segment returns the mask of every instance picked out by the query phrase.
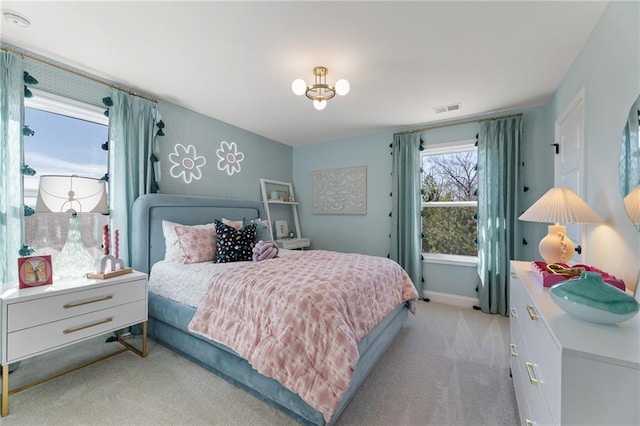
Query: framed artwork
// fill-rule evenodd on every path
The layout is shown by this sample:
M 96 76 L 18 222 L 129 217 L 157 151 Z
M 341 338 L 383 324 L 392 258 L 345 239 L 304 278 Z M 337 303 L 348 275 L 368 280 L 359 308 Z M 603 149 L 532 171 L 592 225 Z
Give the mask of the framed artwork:
M 276 220 L 275 222 L 276 234 L 276 238 L 280 239 L 282 238 L 286 238 L 289 236 L 288 223 L 286 220 Z
M 44 255 L 42 256 L 31 256 L 18 258 L 19 289 L 34 287 L 48 284 L 52 284 L 52 264 L 50 255 Z
M 362 215 L 366 214 L 366 187 L 367 177 L 366 166 L 353 167 L 321 170 L 312 171 L 312 214 L 357 215 Z

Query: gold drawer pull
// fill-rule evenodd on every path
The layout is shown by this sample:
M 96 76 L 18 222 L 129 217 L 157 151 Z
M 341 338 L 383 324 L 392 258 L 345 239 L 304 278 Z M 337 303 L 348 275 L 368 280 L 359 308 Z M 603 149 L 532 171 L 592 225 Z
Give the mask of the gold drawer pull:
M 70 328 L 63 331 L 64 334 L 68 334 L 83 330 L 89 328 L 104 324 L 113 321 L 112 317 L 110 317 L 105 319 L 81 326 L 73 328 Z
M 530 381 L 531 384 L 535 385 L 539 384 L 539 380 L 536 378 L 533 370 L 534 366 L 532 362 L 525 362 L 526 368 Z
M 88 304 L 99 302 L 113 299 L 113 296 L 109 295 L 103 297 L 80 302 L 66 304 L 62 306 L 65 309 L 81 306 Z
M 534 426 L 534 422 L 528 419 L 525 420 L 526 426 Z
M 511 345 L 510 343 L 510 352 L 511 356 L 517 357 L 518 356 L 517 352 L 515 352 L 516 345 L 512 343 Z
M 511 307 L 510 310 L 511 316 L 515 318 L 519 317 L 518 316 L 517 312 L 515 308 Z
M 538 320 L 539 318 L 539 317 L 535 311 L 535 309 L 533 305 L 528 305 L 530 304 L 526 305 L 526 309 L 529 315 L 532 320 Z

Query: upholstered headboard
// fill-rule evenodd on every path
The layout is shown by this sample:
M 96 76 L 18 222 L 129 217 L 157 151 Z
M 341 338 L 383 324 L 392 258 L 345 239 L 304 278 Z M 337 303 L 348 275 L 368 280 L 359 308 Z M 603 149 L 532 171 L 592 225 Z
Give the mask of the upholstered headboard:
M 239 199 L 195 196 L 164 194 L 148 194 L 140 197 L 134 202 L 132 216 L 132 233 L 131 237 L 132 245 L 132 267 L 136 270 L 148 273 L 155 262 L 164 259 L 165 251 L 165 246 L 162 228 L 162 220 L 188 225 L 211 223 L 216 219 L 226 218 L 232 220 L 253 219 L 257 217 L 263 218 L 263 208 L 261 202 Z

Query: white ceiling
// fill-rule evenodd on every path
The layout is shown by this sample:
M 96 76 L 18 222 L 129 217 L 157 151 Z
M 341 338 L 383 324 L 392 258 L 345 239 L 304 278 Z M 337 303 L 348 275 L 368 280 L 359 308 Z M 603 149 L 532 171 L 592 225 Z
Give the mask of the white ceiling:
M 31 19 L 30 28 L 21 28 L 2 20 L 1 36 L 4 41 L 275 140 L 294 146 L 405 128 L 426 123 L 496 111 L 543 104 L 548 101 L 606 7 L 606 2 L 583 1 L 517 2 L 452 1 L 430 2 L 272 2 L 156 1 L 122 2 L 2 1 L 2 9 L 16 11 Z M 313 79 L 312 69 L 319 64 L 328 67 L 328 84 L 345 77 L 352 84 L 349 95 L 332 99 L 323 111 L 314 110 L 311 100 L 293 95 L 289 85 L 296 78 Z M 462 110 L 435 115 L 434 107 L 460 102 Z

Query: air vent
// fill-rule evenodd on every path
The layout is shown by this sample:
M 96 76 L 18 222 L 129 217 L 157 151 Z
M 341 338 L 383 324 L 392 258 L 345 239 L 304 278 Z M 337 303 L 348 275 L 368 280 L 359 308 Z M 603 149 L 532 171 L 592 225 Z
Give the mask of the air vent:
M 436 113 L 438 114 L 453 111 L 459 110 L 461 108 L 461 104 L 459 103 L 455 103 L 457 104 L 452 104 L 443 106 L 435 107 L 433 108 Z

